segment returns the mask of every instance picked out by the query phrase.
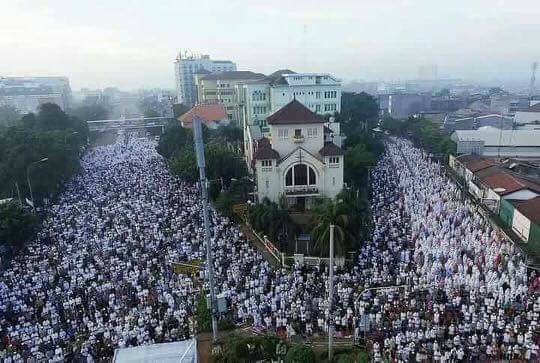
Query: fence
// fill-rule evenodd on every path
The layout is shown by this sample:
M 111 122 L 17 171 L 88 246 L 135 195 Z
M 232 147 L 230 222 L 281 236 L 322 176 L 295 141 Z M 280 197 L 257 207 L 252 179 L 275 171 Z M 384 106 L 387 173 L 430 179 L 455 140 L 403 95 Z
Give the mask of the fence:
M 271 255 L 279 262 L 283 264 L 283 261 L 282 254 L 276 246 L 268 239 L 266 235 L 261 236 L 252 228 L 250 224 L 246 224 L 253 234 L 260 242 L 264 247 L 267 252 Z
M 294 254 L 293 258 L 294 258 L 295 263 L 298 263 L 302 265 L 315 266 L 322 264 L 329 264 L 329 258 L 325 258 L 310 256 L 305 256 L 302 254 Z M 336 266 L 343 267 L 346 259 L 343 257 L 335 257 L 334 262 Z

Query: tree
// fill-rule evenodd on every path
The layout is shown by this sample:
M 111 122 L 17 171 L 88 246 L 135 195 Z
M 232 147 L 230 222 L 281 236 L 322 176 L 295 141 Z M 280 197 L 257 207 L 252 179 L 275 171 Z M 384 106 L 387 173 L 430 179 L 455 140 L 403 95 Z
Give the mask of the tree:
M 385 115 L 382 120 L 382 128 L 388 131 L 390 134 L 399 136 L 403 134 L 405 123 L 399 120 L 395 119 L 388 115 Z
M 236 200 L 233 194 L 229 192 L 223 192 L 218 195 L 216 200 L 215 201 L 214 205 L 219 212 L 224 216 L 229 218 L 232 217 L 232 207 L 236 202 Z
M 356 187 L 357 188 L 363 187 L 368 188 L 367 181 L 367 176 L 370 168 L 374 167 L 376 165 L 377 159 L 375 155 L 371 152 L 370 152 L 365 144 L 359 144 L 347 150 L 344 159 L 344 177 L 348 184 Z
M 103 120 L 108 118 L 109 113 L 108 109 L 104 106 L 100 104 L 86 104 L 75 108 L 69 111 L 70 115 L 80 120 L 87 121 Z
M 6 203 L 0 204 L 0 242 L 6 242 L 14 246 L 18 249 L 22 248 L 23 245 L 33 234 L 37 225 L 37 219 L 32 215 L 20 207 L 18 203 L 11 201 Z
M 405 133 L 414 143 L 414 144 L 428 152 L 445 159 L 450 153 L 454 153 L 456 149 L 456 144 L 449 138 L 451 137 L 439 127 L 429 120 L 423 117 L 410 117 L 405 121 L 404 126 Z
M 372 227 L 370 204 L 367 193 L 350 188 L 342 191 L 336 198 L 342 202 L 345 213 L 347 213 L 349 221 L 350 221 L 348 231 L 351 237 L 350 241 L 353 243 L 347 243 L 347 250 L 355 250 L 359 248 L 360 241 L 365 241 L 370 237 L 371 225 Z
M 347 137 L 349 137 L 360 132 L 366 128 L 371 129 L 375 124 L 378 118 L 379 108 L 377 102 L 374 97 L 364 92 L 359 93 L 343 93 L 342 98 L 341 113 L 336 117 L 341 123 L 342 130 Z
M 243 142 L 243 131 L 242 129 L 231 124 L 223 126 L 211 131 L 211 138 L 216 142 L 224 142 L 228 143 L 235 144 Z
M 157 148 L 158 153 L 164 157 L 168 159 L 178 154 L 182 147 L 187 145 L 191 145 L 193 141 L 192 133 L 191 130 L 182 127 L 179 122 L 171 122 L 167 124 L 164 134 L 160 138 Z
M 145 109 L 143 113 L 144 117 L 148 118 L 155 117 L 160 117 L 161 115 L 159 112 L 154 109 L 148 108 L 146 109 Z
M 170 169 L 172 173 L 187 181 L 194 182 L 198 180 L 198 172 L 195 153 L 192 146 L 190 145 L 188 146 L 184 146 L 178 154 L 170 159 L 169 164 Z
M 262 231 L 272 241 L 278 241 L 281 248 L 287 240 L 292 239 L 296 227 L 289 215 L 286 203 L 286 199 L 283 196 L 277 204 L 267 199 L 265 199 L 261 202 L 250 207 L 249 214 L 250 223 L 256 231 Z
M 30 177 L 37 203 L 45 196 L 49 196 L 58 191 L 63 182 L 77 171 L 79 167 L 79 156 L 81 148 L 86 143 L 88 132 L 87 123 L 66 115 L 56 104 L 45 104 L 40 107 L 37 115 L 32 113 L 24 116 L 22 122 L 3 130 L 0 135 L 0 197 L 13 197 L 14 187 L 17 182 L 22 196 L 30 196 L 27 187 L 27 173 Z M 34 162 L 47 158 L 46 163 L 36 163 Z
M 312 363 L 316 361 L 316 357 L 315 353 L 312 348 L 306 345 L 295 345 L 289 349 L 285 358 L 285 363 Z
M 62 110 L 57 104 L 49 103 L 45 103 L 40 106 L 35 127 L 40 130 L 45 131 L 64 129 L 70 128 L 71 122 L 68 115 L 62 111 Z
M 315 250 L 322 256 L 328 256 L 329 252 L 330 234 L 330 225 L 334 225 L 334 251 L 337 256 L 344 256 L 347 241 L 350 237 L 349 228 L 349 218 L 342 202 L 336 199 L 320 198 L 316 203 L 313 209 L 313 213 L 315 221 L 311 235 L 315 242 Z
M 7 105 L 5 106 L 0 106 L 0 126 L 7 126 L 7 127 L 15 125 L 20 119 L 21 121 L 21 115 L 17 110 L 17 109 L 11 106 Z
M 173 114 L 175 119 L 176 119 L 182 115 L 190 110 L 191 109 L 187 106 L 183 104 L 179 103 L 175 104 L 173 104 Z

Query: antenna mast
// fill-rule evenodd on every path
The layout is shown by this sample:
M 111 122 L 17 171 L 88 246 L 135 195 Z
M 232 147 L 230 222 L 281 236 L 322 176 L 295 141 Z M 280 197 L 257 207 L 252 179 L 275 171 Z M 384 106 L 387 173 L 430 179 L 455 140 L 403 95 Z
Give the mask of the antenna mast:
M 536 61 L 532 63 L 531 72 L 531 76 L 529 90 L 529 96 L 534 96 L 536 92 L 535 87 L 535 76 L 536 70 L 538 66 L 538 61 L 537 63 Z

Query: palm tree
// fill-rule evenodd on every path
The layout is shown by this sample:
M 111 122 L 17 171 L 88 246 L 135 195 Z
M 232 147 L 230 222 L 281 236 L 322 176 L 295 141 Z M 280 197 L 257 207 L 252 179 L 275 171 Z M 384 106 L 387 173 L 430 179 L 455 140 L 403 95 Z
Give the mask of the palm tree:
M 322 198 L 317 201 L 313 209 L 313 213 L 315 217 L 314 227 L 311 234 L 315 242 L 315 250 L 322 256 L 327 256 L 329 253 L 330 231 L 330 225 L 334 224 L 334 248 L 337 256 L 344 256 L 346 244 L 346 240 L 350 237 L 350 233 L 348 232 L 349 218 L 345 211 L 344 205 L 341 200 L 335 199 Z
M 349 231 L 354 241 L 360 241 L 365 240 L 369 237 L 371 229 L 371 219 L 370 206 L 365 189 L 363 192 L 352 189 L 345 189 L 337 197 L 342 203 L 345 210 L 349 216 Z M 353 243 L 347 247 L 350 248 L 355 249 L 359 247 L 357 244 Z

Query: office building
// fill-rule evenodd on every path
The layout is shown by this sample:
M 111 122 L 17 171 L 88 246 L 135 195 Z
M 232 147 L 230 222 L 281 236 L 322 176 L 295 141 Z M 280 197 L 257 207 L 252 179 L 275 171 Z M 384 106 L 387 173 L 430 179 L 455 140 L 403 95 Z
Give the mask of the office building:
M 260 80 L 266 77 L 264 74 L 247 71 L 230 71 L 217 73 L 201 72 L 195 75 L 197 84 L 198 98 L 200 103 L 220 103 L 224 106 L 229 118 L 232 123 L 241 127 L 240 121 L 240 109 L 238 101 L 237 86 L 247 82 Z
M 209 55 L 195 55 L 185 52 L 184 54 L 180 53 L 176 59 L 174 64 L 175 70 L 177 97 L 177 103 L 182 103 L 188 106 L 194 106 L 198 101 L 197 86 L 195 76 L 197 73 L 204 72 L 214 73 L 219 72 L 228 72 L 236 70 L 236 64 L 231 61 L 225 60 L 212 60 Z
M 280 109 L 294 99 L 299 101 L 314 113 L 321 115 L 330 115 L 341 111 L 341 81 L 333 76 L 326 73 L 296 73 L 290 70 L 280 70 L 262 79 L 245 83 L 238 86 L 238 101 L 241 108 L 241 121 L 244 126 L 260 125 L 266 133 L 268 129 L 265 124 L 266 117 Z
M 55 103 L 64 110 L 68 109 L 71 105 L 72 95 L 68 77 L 0 77 L 0 105 L 4 105 L 14 107 L 19 112 L 23 114 L 31 112 L 36 112 L 41 104 L 48 103 Z

